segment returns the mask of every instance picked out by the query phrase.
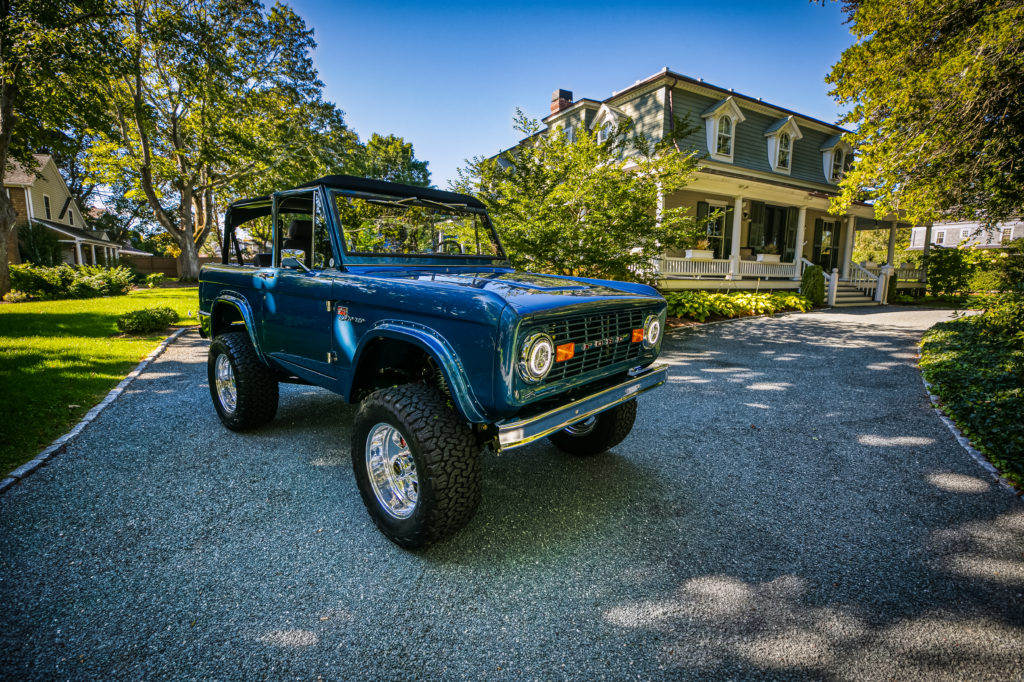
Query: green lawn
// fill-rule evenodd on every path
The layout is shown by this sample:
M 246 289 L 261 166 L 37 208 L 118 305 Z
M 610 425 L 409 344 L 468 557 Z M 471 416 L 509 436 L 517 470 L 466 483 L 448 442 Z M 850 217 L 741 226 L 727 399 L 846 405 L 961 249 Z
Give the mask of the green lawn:
M 166 334 L 128 336 L 118 333 L 115 322 L 118 316 L 128 311 L 157 306 L 168 306 L 179 312 L 181 326 L 197 324 L 197 287 L 183 288 L 159 288 L 134 291 L 125 296 L 88 299 L 0 304 L 0 393 L 3 397 L 3 408 L 0 414 L 0 477 L 32 458 L 44 447 L 71 427 L 165 338 Z

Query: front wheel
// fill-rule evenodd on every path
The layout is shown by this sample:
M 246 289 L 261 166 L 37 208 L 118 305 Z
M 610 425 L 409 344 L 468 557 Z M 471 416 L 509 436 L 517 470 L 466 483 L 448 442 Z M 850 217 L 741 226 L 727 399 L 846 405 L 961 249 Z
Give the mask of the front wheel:
M 392 541 L 404 548 L 415 548 L 451 535 L 468 523 L 478 507 L 481 496 L 481 475 L 478 444 L 468 425 L 436 390 L 422 385 L 406 385 L 374 391 L 362 401 L 355 417 L 351 445 L 354 473 L 363 502 L 377 527 Z
M 208 379 L 211 396 L 219 417 L 225 426 L 236 431 L 243 431 L 260 426 L 272 420 L 276 413 L 279 399 L 279 389 L 277 380 L 272 371 L 259 358 L 246 331 L 221 334 L 211 342 L 208 357 Z
M 634 424 L 637 411 L 637 403 L 635 399 L 616 406 L 589 418 L 571 425 L 549 436 L 549 440 L 562 451 L 578 456 L 589 456 L 598 454 L 611 448 L 623 441 L 629 434 Z

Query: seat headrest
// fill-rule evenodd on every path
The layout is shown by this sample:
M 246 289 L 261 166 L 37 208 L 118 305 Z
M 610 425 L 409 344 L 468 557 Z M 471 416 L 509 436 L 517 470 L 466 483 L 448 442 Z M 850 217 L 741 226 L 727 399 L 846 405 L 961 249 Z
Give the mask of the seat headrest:
M 293 240 L 307 240 L 311 239 L 312 231 L 312 220 L 294 219 L 290 223 L 287 234 L 287 238 Z

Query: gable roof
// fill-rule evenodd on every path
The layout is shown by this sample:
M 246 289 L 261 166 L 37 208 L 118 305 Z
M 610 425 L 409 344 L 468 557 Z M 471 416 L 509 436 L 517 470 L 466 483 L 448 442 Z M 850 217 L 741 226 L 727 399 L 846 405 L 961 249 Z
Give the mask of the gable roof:
M 788 129 L 790 134 L 794 140 L 798 140 L 802 138 L 802 134 L 792 115 L 776 120 L 763 134 L 767 137 Z
M 111 240 L 107 232 L 103 231 L 90 231 L 70 226 L 50 220 L 38 218 L 32 218 L 31 221 L 42 225 L 52 230 L 60 232 L 75 239 L 106 246 L 121 246 Z
M 37 175 L 35 170 L 31 170 L 24 165 L 16 161 L 12 161 L 10 167 L 4 177 L 4 185 L 16 185 L 18 186 L 31 185 L 36 181 Z M 40 171 L 52 160 L 52 156 L 48 154 L 34 154 L 33 157 Z

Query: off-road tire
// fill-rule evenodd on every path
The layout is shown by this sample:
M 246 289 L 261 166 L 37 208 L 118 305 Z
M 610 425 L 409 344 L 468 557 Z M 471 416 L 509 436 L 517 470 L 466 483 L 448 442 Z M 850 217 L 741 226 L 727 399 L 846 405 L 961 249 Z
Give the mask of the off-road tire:
M 441 392 L 425 385 L 411 384 L 378 390 L 368 395 L 359 405 L 352 428 L 351 454 L 356 481 L 364 504 L 379 530 L 400 547 L 412 549 L 450 536 L 467 524 L 475 513 L 481 498 L 480 448 L 468 424 L 450 405 Z M 396 428 L 405 439 L 414 461 L 418 483 L 418 498 L 411 515 L 406 518 L 396 518 L 386 511 L 374 493 L 367 464 L 367 440 L 372 429 L 381 422 Z
M 257 354 L 246 331 L 224 333 L 218 336 L 211 342 L 208 354 L 208 380 L 211 396 L 219 418 L 226 427 L 235 431 L 245 431 L 265 424 L 273 419 L 277 410 L 279 398 L 278 382 L 272 370 L 263 363 Z M 234 375 L 236 398 L 234 410 L 224 404 L 218 394 L 216 379 L 216 366 L 219 356 L 226 356 Z
M 549 436 L 549 440 L 562 451 L 577 456 L 592 456 L 608 450 L 623 441 L 629 434 L 634 424 L 637 411 L 637 401 L 634 399 L 598 414 L 591 429 L 584 434 L 576 435 L 566 428 Z

